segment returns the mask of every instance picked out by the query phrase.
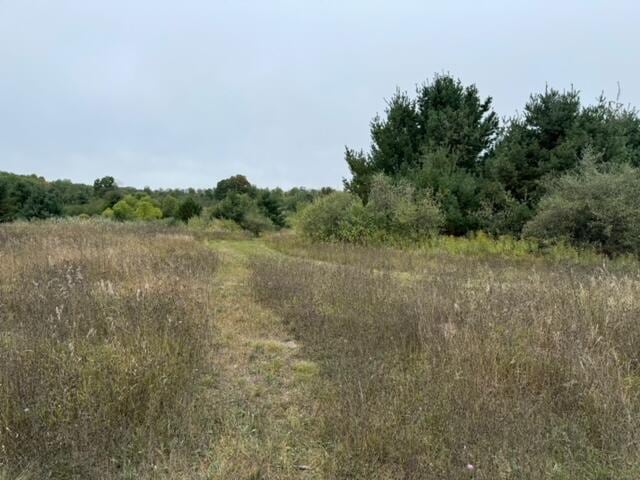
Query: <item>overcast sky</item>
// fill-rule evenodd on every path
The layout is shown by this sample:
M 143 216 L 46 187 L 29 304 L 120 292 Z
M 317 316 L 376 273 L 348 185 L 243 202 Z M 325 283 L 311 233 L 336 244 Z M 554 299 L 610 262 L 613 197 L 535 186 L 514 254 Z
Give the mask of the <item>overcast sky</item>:
M 478 87 L 482 95 L 491 95 L 501 117 L 520 111 L 531 92 L 543 90 L 546 84 L 560 88 L 577 87 L 585 101 L 591 102 L 603 91 L 614 98 L 620 81 L 623 102 L 640 106 L 640 1 L 599 1 L 587 0 L 437 0 L 256 0 L 252 1 L 178 0 L 0 0 L 0 170 L 87 182 L 104 175 L 113 175 L 122 185 L 161 187 L 208 187 L 227 176 L 240 172 L 260 186 L 339 186 L 347 171 L 343 158 L 344 146 L 369 147 L 368 123 L 397 87 L 409 91 L 436 72 L 449 72 Z

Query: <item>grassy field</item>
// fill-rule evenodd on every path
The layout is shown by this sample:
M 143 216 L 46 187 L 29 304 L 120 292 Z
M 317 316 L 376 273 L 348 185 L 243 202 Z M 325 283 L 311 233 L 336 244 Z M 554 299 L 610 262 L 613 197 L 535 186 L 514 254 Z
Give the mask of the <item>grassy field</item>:
M 222 240 L 180 229 L 142 225 L 66 221 L 3 225 L 0 231 L 0 476 L 4 478 L 365 479 L 640 479 L 640 274 L 628 258 L 623 265 L 591 259 L 530 256 L 511 246 L 464 245 L 443 240 L 437 248 L 416 250 L 308 244 L 287 236 L 261 240 Z
M 575 258 L 558 263 L 545 258 L 486 254 L 452 255 L 443 250 L 418 252 L 376 248 L 308 244 L 287 237 L 270 242 L 283 255 L 253 258 L 251 280 L 256 297 L 281 315 L 318 369 L 312 387 L 322 425 L 319 433 L 330 460 L 323 465 L 325 478 L 628 479 L 640 478 L 640 279 L 637 266 L 613 274 L 602 261 L 590 266 Z

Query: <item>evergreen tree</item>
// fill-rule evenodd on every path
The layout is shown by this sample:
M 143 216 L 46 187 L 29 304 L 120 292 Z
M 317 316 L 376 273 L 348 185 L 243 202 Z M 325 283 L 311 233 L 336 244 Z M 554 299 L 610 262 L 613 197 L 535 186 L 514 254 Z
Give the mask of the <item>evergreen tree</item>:
M 563 92 L 553 89 L 546 89 L 544 93 L 531 96 L 525 108 L 524 117 L 512 119 L 498 144 L 493 157 L 488 164 L 488 174 L 502 183 L 510 194 L 517 200 L 534 208 L 545 192 L 545 181 L 577 167 L 581 158 L 590 149 L 597 152 L 600 163 L 628 163 L 634 165 L 640 164 L 640 121 L 635 111 L 624 108 L 616 102 L 608 102 L 602 96 L 596 105 L 581 109 L 579 93 L 574 90 Z
M 447 75 L 437 75 L 431 83 L 427 83 L 418 88 L 416 100 L 409 98 L 406 93 L 397 91 L 388 104 L 384 119 L 376 116 L 371 124 L 371 150 L 369 154 L 347 148 L 345 158 L 352 175 L 350 180 L 345 180 L 345 188 L 367 201 L 372 176 L 378 172 L 394 177 L 412 177 L 435 152 L 443 152 L 456 162 L 454 167 L 475 173 L 491 146 L 498 130 L 498 118 L 491 108 L 492 98 L 481 99 L 475 86 L 464 87 L 461 82 Z
M 186 223 L 190 218 L 200 215 L 202 210 L 202 206 L 196 202 L 193 198 L 189 196 L 182 202 L 178 208 L 177 214 L 177 218 L 181 220 Z
M 279 190 L 263 190 L 258 193 L 257 203 L 263 215 L 270 219 L 273 224 L 278 227 L 284 227 L 286 223 L 283 208 L 282 195 L 282 191 L 278 189 Z
M 405 92 L 397 91 L 388 103 L 385 118 L 375 117 L 371 123 L 371 133 L 372 143 L 370 157 L 370 162 L 376 171 L 392 176 L 404 173 L 418 165 L 421 145 L 420 125 L 415 103 Z
M 437 75 L 432 83 L 427 83 L 418 89 L 417 106 L 419 119 L 420 145 L 422 151 L 430 152 L 442 149 L 455 154 L 458 166 L 471 171 L 475 170 L 482 155 L 490 148 L 498 130 L 498 117 L 491 109 L 492 100 L 490 96 L 482 100 L 475 85 L 463 86 L 461 82 L 448 75 Z

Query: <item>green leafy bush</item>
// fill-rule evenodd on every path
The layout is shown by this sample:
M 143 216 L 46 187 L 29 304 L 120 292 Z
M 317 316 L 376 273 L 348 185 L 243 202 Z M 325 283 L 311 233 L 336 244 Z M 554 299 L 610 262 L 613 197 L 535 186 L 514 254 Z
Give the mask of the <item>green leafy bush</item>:
M 136 218 L 142 220 L 156 220 L 162 218 L 163 214 L 161 209 L 148 197 L 146 197 L 138 201 L 136 208 L 135 213 Z
M 436 234 L 443 223 L 443 217 L 439 207 L 428 191 L 417 192 L 407 181 L 394 182 L 388 177 L 380 173 L 372 177 L 368 202 L 365 206 L 356 195 L 344 192 L 335 192 L 319 198 L 312 204 L 301 212 L 297 220 L 297 226 L 304 236 L 313 240 L 333 241 L 364 242 L 370 240 L 415 240 Z
M 223 219 L 232 220 L 246 230 L 250 231 L 255 235 L 259 235 L 261 232 L 273 229 L 274 225 L 271 219 L 265 215 L 256 202 L 257 201 L 246 193 L 239 193 L 231 192 L 224 199 L 217 204 L 212 212 L 212 216 L 216 218 Z
M 415 239 L 436 234 L 443 223 L 443 216 L 438 205 L 432 197 L 429 191 L 416 192 L 415 188 L 405 180 L 401 180 L 395 183 L 387 176 L 379 174 L 373 177 L 370 191 L 369 200 L 365 208 L 365 212 L 368 218 L 371 218 L 378 235 L 385 234 L 402 238 Z
M 618 254 L 626 252 L 640 253 L 640 170 L 629 166 L 618 166 L 607 169 L 597 168 L 595 164 L 588 160 L 581 171 L 564 175 L 548 185 L 549 192 L 541 201 L 537 215 L 525 225 L 524 236 L 542 239 L 564 240 L 579 246 L 590 246 L 608 254 Z
M 135 219 L 135 211 L 137 200 L 132 195 L 126 195 L 123 199 L 119 201 L 112 207 L 113 215 L 113 219 L 120 221 L 129 221 Z
M 163 216 L 163 217 L 167 218 L 172 217 L 176 218 L 180 202 L 172 195 L 167 195 L 162 198 L 160 204 Z
M 361 238 L 367 231 L 364 208 L 360 199 L 355 195 L 345 192 L 335 192 L 319 198 L 300 212 L 295 221 L 296 228 L 307 238 L 320 241 L 353 241 Z

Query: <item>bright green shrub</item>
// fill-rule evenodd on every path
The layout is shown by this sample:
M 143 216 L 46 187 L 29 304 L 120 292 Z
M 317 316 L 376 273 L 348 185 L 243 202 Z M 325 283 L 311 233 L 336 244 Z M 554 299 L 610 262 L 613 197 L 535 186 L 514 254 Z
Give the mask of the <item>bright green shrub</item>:
M 148 196 L 137 198 L 132 195 L 126 195 L 123 199 L 117 202 L 111 209 L 107 208 L 103 213 L 103 216 L 121 221 L 144 220 L 144 221 L 162 219 L 162 211 L 155 201 Z
M 101 213 L 102 217 L 112 220 L 113 220 L 115 216 L 112 208 L 107 208 Z
M 120 221 L 129 221 L 135 219 L 135 198 L 129 195 L 124 198 L 116 203 L 112 208 L 113 214 L 113 219 Z
M 367 232 L 365 214 L 361 200 L 355 195 L 345 192 L 335 192 L 319 198 L 302 210 L 295 219 L 296 228 L 307 238 L 319 241 L 354 241 L 365 236 Z
M 387 176 L 380 174 L 371 177 L 370 190 L 367 204 L 363 205 L 359 197 L 353 194 L 344 192 L 335 192 L 319 198 L 298 215 L 297 226 L 303 235 L 312 240 L 329 241 L 365 242 L 370 240 L 379 241 L 390 240 L 394 241 L 415 240 L 435 235 L 443 223 L 443 217 L 439 207 L 428 191 L 418 193 L 408 182 L 402 181 L 395 183 Z
M 135 213 L 136 218 L 140 220 L 156 220 L 162 218 L 163 214 L 162 210 L 148 197 L 145 197 L 138 201 L 136 208 Z

